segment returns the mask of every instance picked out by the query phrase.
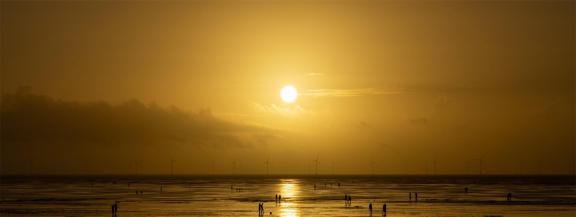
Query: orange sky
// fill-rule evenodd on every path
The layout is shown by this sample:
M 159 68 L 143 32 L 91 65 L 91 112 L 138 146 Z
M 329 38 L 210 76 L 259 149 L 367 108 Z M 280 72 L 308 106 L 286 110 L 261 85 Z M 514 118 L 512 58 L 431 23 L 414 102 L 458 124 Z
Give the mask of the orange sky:
M 174 160 L 177 174 L 266 173 L 264 163 L 268 158 L 272 173 L 313 174 L 313 160 L 318 157 L 321 174 L 469 174 L 569 174 L 575 173 L 574 58 L 574 1 L 489 2 L 475 1 L 280 1 L 273 1 L 63 2 L 1 2 L 1 57 L 3 104 L 2 171 L 6 173 L 88 173 L 92 174 L 129 173 L 169 173 L 170 159 Z M 286 104 L 279 97 L 279 90 L 286 84 L 294 85 L 301 94 L 295 103 Z M 31 91 L 18 90 L 19 86 L 29 86 Z

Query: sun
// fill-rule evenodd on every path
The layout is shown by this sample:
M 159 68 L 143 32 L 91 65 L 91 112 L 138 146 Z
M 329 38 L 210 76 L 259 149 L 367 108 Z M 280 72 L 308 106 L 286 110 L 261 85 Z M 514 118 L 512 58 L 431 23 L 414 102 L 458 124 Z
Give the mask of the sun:
M 281 99 L 286 103 L 293 103 L 298 97 L 298 93 L 297 89 L 293 86 L 292 85 L 289 85 L 285 86 L 281 89 L 280 94 Z

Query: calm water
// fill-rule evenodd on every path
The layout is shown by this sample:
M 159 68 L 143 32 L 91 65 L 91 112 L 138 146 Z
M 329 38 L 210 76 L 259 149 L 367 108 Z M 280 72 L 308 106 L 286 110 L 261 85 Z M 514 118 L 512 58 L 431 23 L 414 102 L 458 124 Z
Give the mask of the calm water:
M 119 217 L 144 216 L 257 216 L 258 202 L 263 200 L 266 216 L 296 216 L 371 216 L 367 206 L 372 201 L 374 208 L 372 216 L 382 216 L 382 205 L 386 202 L 388 210 L 387 216 L 444 216 L 576 216 L 576 187 L 574 177 L 502 177 L 386 176 L 371 177 L 367 176 L 281 177 L 264 176 L 228 177 L 156 177 L 2 177 L 1 182 L 0 216 L 111 216 L 111 204 L 115 201 L 119 201 Z M 346 193 L 352 196 L 352 206 L 346 207 L 343 198 Z M 408 192 L 418 192 L 418 201 L 409 201 Z M 275 204 L 274 194 L 281 194 L 283 199 L 281 203 Z M 513 202 L 506 202 L 507 192 L 512 192 Z M 469 187 L 469 193 L 464 192 L 465 187 Z M 140 190 L 144 194 L 136 194 Z

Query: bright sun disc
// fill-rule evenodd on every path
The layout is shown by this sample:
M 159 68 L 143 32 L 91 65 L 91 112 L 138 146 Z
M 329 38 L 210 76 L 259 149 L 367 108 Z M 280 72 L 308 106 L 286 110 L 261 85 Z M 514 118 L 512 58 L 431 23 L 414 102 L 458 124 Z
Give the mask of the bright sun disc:
M 287 103 L 291 103 L 295 101 L 296 100 L 298 96 L 298 92 L 295 87 L 288 85 L 290 86 L 285 86 L 281 89 L 280 94 L 282 100 Z

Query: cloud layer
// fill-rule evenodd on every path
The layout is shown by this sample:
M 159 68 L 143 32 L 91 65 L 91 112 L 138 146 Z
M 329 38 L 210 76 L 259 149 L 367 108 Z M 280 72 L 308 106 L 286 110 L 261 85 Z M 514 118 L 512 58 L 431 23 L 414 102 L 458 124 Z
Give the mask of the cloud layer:
M 192 145 L 211 145 L 226 144 L 245 145 L 249 143 L 241 138 L 247 135 L 268 133 L 268 131 L 262 128 L 224 121 L 213 116 L 209 109 L 191 114 L 180 111 L 176 108 L 164 109 L 154 104 L 146 105 L 139 101 L 133 100 L 117 105 L 111 105 L 105 102 L 93 103 L 84 103 L 61 101 L 45 96 L 22 93 L 4 95 L 2 99 L 2 124 L 3 142 L 51 143 L 56 142 L 85 142 L 106 144 L 115 143 L 140 144 L 154 142 L 174 142 Z
M 108 161 L 117 163 L 134 160 L 140 158 L 148 159 L 165 158 L 179 153 L 192 159 L 203 159 L 202 150 L 210 149 L 214 153 L 223 148 L 251 148 L 266 144 L 275 136 L 272 130 L 261 127 L 227 121 L 217 118 L 208 110 L 192 113 L 183 112 L 174 107 L 164 109 L 154 104 L 146 105 L 136 99 L 116 105 L 112 105 L 104 102 L 84 103 L 58 100 L 47 96 L 32 94 L 21 91 L 14 94 L 6 94 L 2 96 L 1 120 L 2 124 L 2 159 L 1 163 L 2 171 L 8 173 L 21 172 L 29 160 L 33 159 L 45 165 L 52 163 L 57 158 L 72 159 L 76 162 L 91 158 L 91 164 L 100 164 L 95 168 L 106 168 L 103 173 L 107 173 L 115 170 L 107 170 L 108 167 L 100 165 Z M 65 173 L 78 170 L 65 170 L 72 165 L 53 165 L 47 170 L 35 168 L 34 172 L 55 171 Z
M 389 91 L 381 89 L 373 88 L 364 88 L 360 89 L 313 89 L 307 90 L 301 94 L 306 96 L 321 97 L 349 97 L 362 96 L 383 95 L 400 94 L 402 91 Z

